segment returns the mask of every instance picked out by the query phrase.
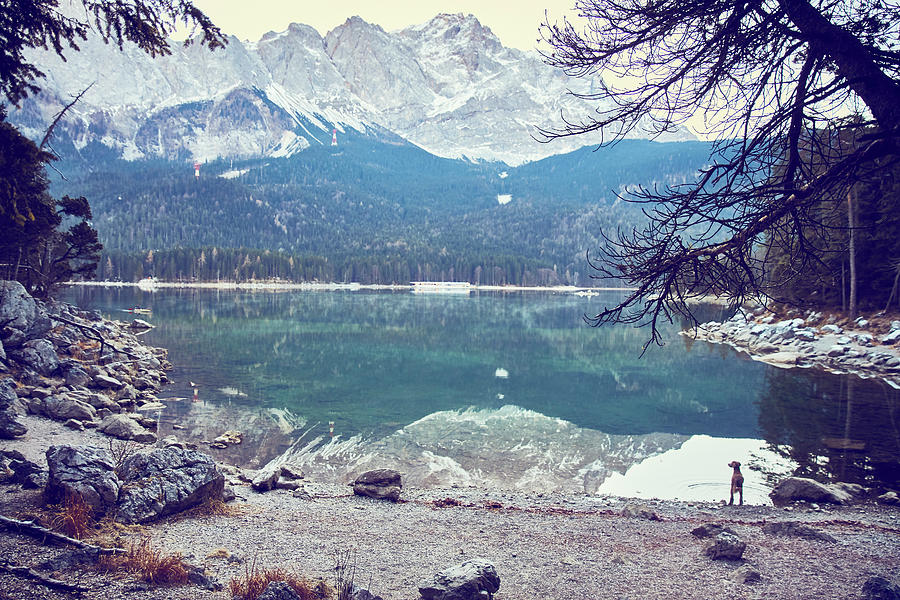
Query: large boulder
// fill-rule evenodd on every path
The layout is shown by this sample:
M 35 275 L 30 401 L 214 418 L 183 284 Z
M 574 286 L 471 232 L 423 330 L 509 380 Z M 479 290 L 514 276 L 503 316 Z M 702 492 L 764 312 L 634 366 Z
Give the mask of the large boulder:
M 125 460 L 120 470 L 123 486 L 119 496 L 117 518 L 126 523 L 141 523 L 182 511 L 210 500 L 221 500 L 225 481 L 224 475 L 217 469 L 212 457 L 196 451 L 169 447 L 131 456 Z
M 851 495 L 837 486 L 820 483 L 812 479 L 799 477 L 788 477 L 780 482 L 769 494 L 776 505 L 781 505 L 800 500 L 821 503 L 843 504 L 851 499 Z
M 81 421 L 93 421 L 96 417 L 96 409 L 87 403 L 64 396 L 51 396 L 44 398 L 31 400 L 30 406 L 32 411 L 58 421 L 66 421 L 70 419 L 75 419 Z
M 107 450 L 88 446 L 78 446 L 65 445 L 51 447 L 45 452 L 50 475 L 44 492 L 46 502 L 59 502 L 65 498 L 66 493 L 78 493 L 97 515 L 102 515 L 118 499 L 121 483 L 115 472 L 115 465 L 112 457 Z
M 156 434 L 148 430 L 138 423 L 135 419 L 130 417 L 126 414 L 111 414 L 104 418 L 99 427 L 100 431 L 109 435 L 120 439 L 151 443 L 157 440 Z
M 402 488 L 402 480 L 401 475 L 398 471 L 391 469 L 379 469 L 362 473 L 352 484 L 354 494 L 398 502 Z
M 30 369 L 44 376 L 49 376 L 54 374 L 59 367 L 59 358 L 52 343 L 44 339 L 38 339 L 26 342 L 21 349 L 15 351 L 11 351 L 10 355 L 20 364 L 26 368 Z
M 483 559 L 474 559 L 444 570 L 435 575 L 433 580 L 424 582 L 418 588 L 421 595 L 425 600 L 488 600 L 497 592 L 500 586 L 500 579 L 493 564 Z
M 27 431 L 27 428 L 16 419 L 20 411 L 21 405 L 15 390 L 15 384 L 11 379 L 5 378 L 0 381 L 0 439 L 12 439 L 23 436 Z
M 34 300 L 20 283 L 16 281 L 2 280 L 0 284 L 0 323 L 14 330 L 27 331 L 33 324 L 37 314 L 37 308 Z

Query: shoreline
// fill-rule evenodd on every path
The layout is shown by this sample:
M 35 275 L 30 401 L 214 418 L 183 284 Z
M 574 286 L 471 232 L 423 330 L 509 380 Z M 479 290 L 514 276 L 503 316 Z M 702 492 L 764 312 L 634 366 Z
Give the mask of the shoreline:
M 768 311 L 758 310 L 751 313 L 739 312 L 725 322 L 707 322 L 679 334 L 715 344 L 724 344 L 748 355 L 751 359 L 779 368 L 814 368 L 839 375 L 852 374 L 864 378 L 877 378 L 896 389 L 900 389 L 900 321 L 888 321 L 875 317 L 870 318 L 858 317 L 854 322 L 815 311 L 808 311 L 801 315 L 797 310 L 780 317 Z
M 374 291 L 405 291 L 431 295 L 464 295 L 469 291 L 504 292 L 542 292 L 565 293 L 577 295 L 594 295 L 593 293 L 615 291 L 624 292 L 629 291 L 633 288 L 560 286 L 518 286 L 472 285 L 464 292 L 448 292 L 436 291 L 416 292 L 413 284 L 381 284 L 296 282 L 235 282 L 229 281 L 207 282 L 155 282 L 149 283 L 139 282 L 91 281 L 71 281 L 64 284 L 71 286 L 96 287 L 136 287 L 145 291 L 152 291 L 157 288 L 180 289 L 243 290 L 254 291 L 355 291 L 359 290 Z

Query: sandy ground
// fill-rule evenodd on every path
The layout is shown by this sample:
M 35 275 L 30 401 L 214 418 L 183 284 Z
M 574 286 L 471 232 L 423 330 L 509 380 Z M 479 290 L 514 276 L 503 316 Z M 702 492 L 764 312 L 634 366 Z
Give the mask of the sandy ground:
M 134 579 L 108 576 L 78 568 L 55 573 L 60 579 L 92 588 L 80 597 L 91 599 L 226 599 L 229 579 L 244 573 L 254 562 L 261 567 L 279 567 L 332 581 L 337 558 L 349 551 L 356 566 L 356 582 L 388 600 L 418 599 L 417 585 L 443 568 L 477 557 L 493 561 L 502 580 L 496 600 L 611 598 L 860 598 L 863 584 L 869 576 L 895 577 L 900 556 L 900 508 L 870 504 L 848 507 L 798 505 L 789 511 L 775 507 L 653 501 L 639 501 L 660 515 L 658 522 L 621 515 L 628 499 L 595 496 L 531 495 L 464 488 L 438 489 L 404 489 L 403 502 L 395 504 L 349 495 L 349 488 L 305 481 L 302 498 L 282 489 L 262 494 L 242 486 L 227 515 L 172 518 L 152 525 L 119 531 L 119 543 L 149 537 L 159 549 L 180 553 L 224 585 L 226 591 L 212 592 L 193 586 L 150 588 Z M 27 417 L 29 432 L 24 439 L 0 442 L 2 448 L 19 450 L 38 462 L 49 445 L 67 443 L 107 444 L 103 434 L 66 430 L 61 424 L 37 417 Z M 732 527 L 748 543 L 743 562 L 713 561 L 703 555 L 705 543 L 690 534 L 697 525 L 715 522 Z M 0 560 L 33 566 L 67 549 L 44 546 L 28 537 L 0 530 Z M 0 489 L 0 514 L 24 518 L 40 513 L 40 493 L 3 485 Z M 0 574 L 0 599 L 71 598 L 72 594 L 52 591 L 11 574 Z M 838 539 L 836 543 L 770 535 L 761 531 L 765 522 L 801 520 Z M 728 578 L 744 563 L 760 571 L 761 581 L 746 584 Z M 454 498 L 460 505 L 439 508 L 435 500 Z

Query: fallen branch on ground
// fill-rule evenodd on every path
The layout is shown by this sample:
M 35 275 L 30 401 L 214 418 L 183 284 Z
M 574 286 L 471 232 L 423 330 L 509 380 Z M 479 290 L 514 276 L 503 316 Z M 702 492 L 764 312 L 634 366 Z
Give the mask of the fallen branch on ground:
M 34 521 L 25 521 L 14 519 L 0 515 L 0 525 L 5 525 L 8 529 L 40 539 L 42 543 L 47 540 L 71 545 L 94 552 L 100 555 L 117 554 L 121 554 L 127 551 L 121 548 L 106 548 L 98 546 L 67 536 L 36 524 Z
M 65 582 L 42 574 L 29 567 L 15 565 L 8 562 L 4 562 L 0 564 L 0 570 L 10 573 L 17 576 L 34 580 L 43 585 L 50 588 L 70 592 L 86 592 L 89 588 Z

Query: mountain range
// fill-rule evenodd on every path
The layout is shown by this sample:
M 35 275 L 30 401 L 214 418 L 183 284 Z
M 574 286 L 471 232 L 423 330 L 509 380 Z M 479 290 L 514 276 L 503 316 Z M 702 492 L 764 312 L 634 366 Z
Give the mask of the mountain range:
M 569 92 L 589 93 L 603 84 L 599 77 L 574 79 L 543 63 L 538 54 L 504 47 L 493 33 L 473 16 L 441 14 L 423 24 L 390 33 L 355 16 L 323 36 L 310 26 L 296 23 L 253 42 L 230 37 L 226 49 L 211 52 L 196 44 L 188 46 L 172 41 L 172 55 L 153 59 L 133 46 L 115 47 L 92 37 L 62 59 L 51 51 L 34 51 L 28 56 L 48 76 L 38 82 L 43 91 L 9 116 L 28 136 L 39 139 L 55 114 L 82 90 L 88 90 L 57 129 L 55 139 L 79 150 L 100 144 L 128 161 L 147 158 L 197 162 L 226 158 L 288 157 L 316 145 L 331 145 L 333 131 L 339 145 L 347 135 L 363 135 L 391 143 L 407 141 L 439 157 L 521 164 L 601 142 L 601 133 L 540 143 L 538 129 L 561 127 L 564 119 L 577 122 L 589 118 L 598 106 Z M 693 139 L 689 132 L 681 129 L 666 140 Z

